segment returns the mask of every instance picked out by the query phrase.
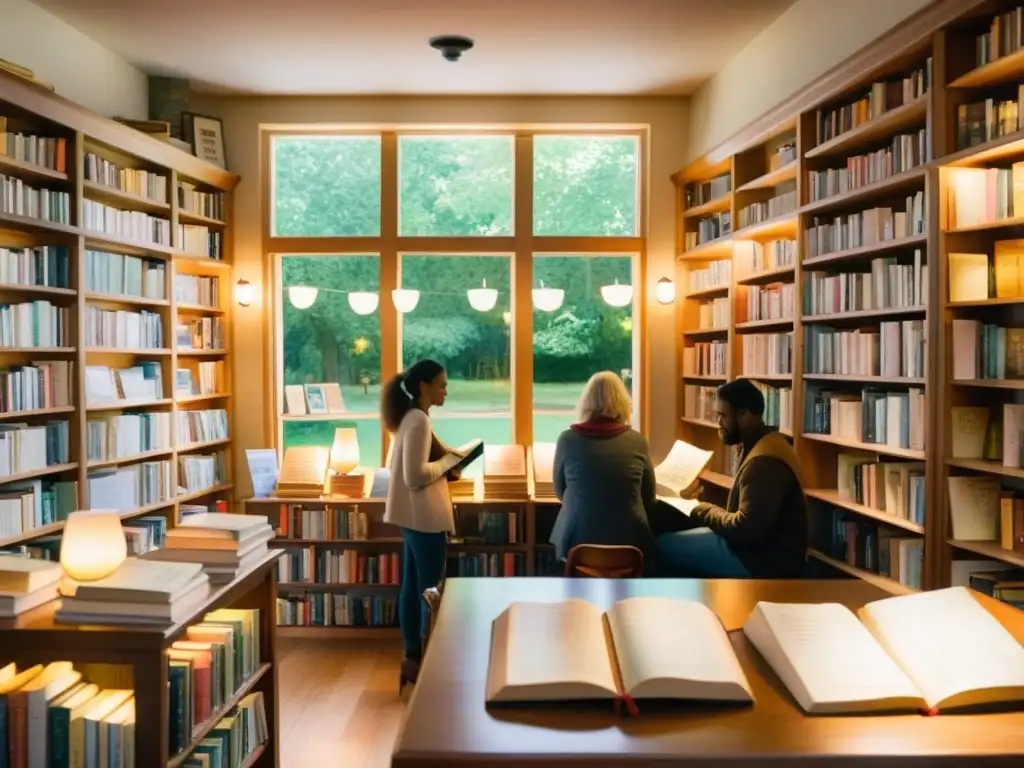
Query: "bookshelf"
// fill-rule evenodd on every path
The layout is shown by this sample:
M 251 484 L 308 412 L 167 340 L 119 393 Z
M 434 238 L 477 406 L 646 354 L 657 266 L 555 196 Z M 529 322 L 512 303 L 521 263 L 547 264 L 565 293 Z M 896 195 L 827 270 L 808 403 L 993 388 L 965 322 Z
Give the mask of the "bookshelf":
M 0 482 L 2 491 L 25 490 L 28 481 L 62 484 L 53 509 L 0 531 L 0 547 L 26 544 L 61 531 L 60 517 L 71 509 L 116 506 L 126 519 L 160 515 L 173 527 L 184 503 L 208 503 L 231 491 L 230 335 L 232 310 L 230 198 L 238 177 L 126 126 L 91 113 L 61 97 L 0 72 L 0 139 L 0 303 L 29 306 L 0 313 L 0 367 L 5 389 L 0 425 L 26 424 L 31 431 L 51 423 L 49 456 L 22 446 Z M 175 384 L 180 369 L 189 371 L 201 394 L 184 394 Z M 23 402 L 24 393 L 49 391 L 49 397 Z M 34 365 L 39 370 L 12 374 L 11 367 Z M 103 370 L 124 371 L 118 382 Z
M 71 662 L 86 681 L 100 685 L 100 689 L 128 689 L 134 694 L 134 765 L 178 768 L 224 717 L 233 714 L 248 695 L 258 693 L 262 699 L 269 738 L 246 757 L 243 766 L 269 768 L 279 765 L 280 748 L 278 730 L 278 668 L 275 642 L 276 626 L 274 620 L 276 597 L 275 562 L 280 555 L 272 550 L 254 567 L 230 583 L 212 589 L 207 600 L 193 608 L 187 618 L 174 626 L 153 628 L 121 626 L 87 627 L 57 623 L 54 618 L 56 603 L 51 602 L 13 619 L 0 621 L 0 648 L 6 663 L 14 662 L 19 670 L 59 660 Z M 233 692 L 229 691 L 219 707 L 211 707 L 211 716 L 196 725 L 186 739 L 184 749 L 175 752 L 171 745 L 172 707 L 168 651 L 175 642 L 191 637 L 188 629 L 202 622 L 209 613 L 222 608 L 258 610 L 258 659 L 254 658 Z
M 950 282 L 964 275 L 952 254 L 975 254 L 992 265 L 997 244 L 1024 238 L 1024 201 L 1012 207 L 1013 165 L 1024 160 L 1023 42 L 1011 35 L 1024 13 L 1013 2 L 938 3 L 884 49 L 877 46 L 806 89 L 814 98 L 794 97 L 792 109 L 783 107 L 675 175 L 678 206 L 677 326 L 680 361 L 685 360 L 701 316 L 695 306 L 708 296 L 688 282 L 707 252 L 731 261 L 729 287 L 719 294 L 731 300 L 727 379 L 745 375 L 766 386 L 791 386 L 791 434 L 804 468 L 812 531 L 812 568 L 820 574 L 861 578 L 896 594 L 964 582 L 969 572 L 1005 566 L 1024 567 L 1024 552 L 1002 547 L 998 532 L 954 538 L 954 513 L 973 505 L 952 509 L 949 480 L 963 478 L 998 495 L 1022 495 L 1024 471 L 1016 460 L 961 455 L 966 432 L 980 429 L 968 416 L 988 410 L 991 423 L 1002 422 L 1003 406 L 1024 404 L 1024 371 L 954 375 L 958 335 L 972 322 L 1007 329 L 1024 327 L 1024 288 L 985 292 L 986 274 L 980 275 L 981 295 L 951 301 Z M 693 248 L 694 223 L 720 209 L 700 199 L 691 206 L 693 186 L 729 171 L 730 192 L 714 203 L 728 207 L 733 225 L 728 239 Z M 743 351 L 759 334 L 787 332 L 793 337 L 791 379 L 762 381 Z M 715 386 L 723 380 L 696 381 L 680 363 L 680 438 L 723 451 L 693 392 L 694 385 Z M 780 318 L 750 319 L 751 293 L 759 287 L 789 281 L 796 285 L 796 311 L 791 325 Z M 916 413 L 914 429 L 893 435 L 872 422 L 864 434 L 863 401 L 885 398 L 885 408 Z M 751 244 L 793 236 L 796 260 L 751 274 Z M 760 205 L 754 221 L 739 212 L 789 189 L 796 186 L 795 210 Z M 729 487 L 731 472 L 720 465 L 703 475 L 707 488 Z M 996 211 L 956 211 L 987 194 L 996 201 Z M 776 148 L 792 141 L 796 154 L 790 162 L 766 162 Z M 892 476 L 899 499 L 878 495 L 881 476 Z M 980 169 L 1003 169 L 986 190 Z M 888 285 L 884 294 L 866 295 L 867 274 L 873 287 Z M 878 552 L 883 548 L 899 562 L 879 563 Z M 877 366 L 865 365 L 873 348 L 879 349 Z M 842 422 L 822 424 L 824 409 Z

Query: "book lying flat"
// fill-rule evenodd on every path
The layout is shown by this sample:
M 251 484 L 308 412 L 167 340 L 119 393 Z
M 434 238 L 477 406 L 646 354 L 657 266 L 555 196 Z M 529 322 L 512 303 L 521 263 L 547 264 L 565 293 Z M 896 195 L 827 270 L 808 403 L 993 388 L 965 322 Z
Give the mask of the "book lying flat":
M 791 604 L 759 603 L 743 627 L 744 632 L 807 713 L 830 714 L 959 708 L 1024 700 L 1024 648 L 963 586 L 874 601 L 860 609 L 860 621 L 847 607 L 837 604 Z
M 655 469 L 656 491 L 658 499 L 670 505 L 688 516 L 699 500 L 683 498 L 679 495 L 692 486 L 708 463 L 713 455 L 713 451 L 705 451 L 678 439 L 668 455 Z
M 486 695 L 487 703 L 622 700 L 631 706 L 634 699 L 664 699 L 753 703 L 752 691 L 734 653 L 728 636 L 717 616 L 701 603 L 650 597 L 636 597 L 617 602 L 606 613 L 587 601 L 576 599 L 551 603 L 512 603 L 493 623 Z

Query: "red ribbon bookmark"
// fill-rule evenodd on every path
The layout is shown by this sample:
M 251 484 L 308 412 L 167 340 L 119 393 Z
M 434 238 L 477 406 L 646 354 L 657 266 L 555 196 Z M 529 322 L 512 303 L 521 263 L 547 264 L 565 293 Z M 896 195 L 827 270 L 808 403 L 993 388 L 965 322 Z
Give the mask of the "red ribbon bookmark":
M 628 694 L 622 694 L 615 702 L 616 715 L 621 716 L 622 711 L 623 704 L 631 717 L 639 717 L 639 710 L 634 700 Z

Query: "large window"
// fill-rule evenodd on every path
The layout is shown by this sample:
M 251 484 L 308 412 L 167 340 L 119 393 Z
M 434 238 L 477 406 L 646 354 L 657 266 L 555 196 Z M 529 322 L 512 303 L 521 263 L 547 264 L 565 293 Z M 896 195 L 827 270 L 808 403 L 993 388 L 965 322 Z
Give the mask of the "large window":
M 476 131 L 304 134 L 268 132 L 270 167 L 266 249 L 274 267 L 278 308 L 274 340 L 279 445 L 331 445 L 336 427 L 356 427 L 364 466 L 380 465 L 387 442 L 379 419 L 380 385 L 415 360 L 428 356 L 445 364 L 450 381 L 447 405 L 431 413 L 439 438 L 456 445 L 478 436 L 491 443 L 551 441 L 571 423 L 582 387 L 593 372 L 610 369 L 622 376 L 638 399 L 641 362 L 633 327 L 644 249 L 641 196 L 641 131 L 603 134 L 597 129 L 584 132 Z M 533 179 L 517 190 L 516 180 Z
M 620 375 L 631 390 L 634 378 L 633 293 L 633 259 L 627 255 L 536 255 L 533 262 L 534 283 L 533 310 L 534 343 L 533 434 L 534 442 L 551 442 L 575 420 L 575 410 L 585 382 L 596 372 L 610 370 Z
M 282 352 L 281 356 L 284 410 L 282 445 L 330 445 L 337 427 L 357 427 L 362 462 L 376 467 L 381 453 L 379 398 L 381 378 L 381 343 L 378 307 L 379 283 L 379 257 L 375 255 L 321 255 L 313 256 L 284 256 L 280 260 Z

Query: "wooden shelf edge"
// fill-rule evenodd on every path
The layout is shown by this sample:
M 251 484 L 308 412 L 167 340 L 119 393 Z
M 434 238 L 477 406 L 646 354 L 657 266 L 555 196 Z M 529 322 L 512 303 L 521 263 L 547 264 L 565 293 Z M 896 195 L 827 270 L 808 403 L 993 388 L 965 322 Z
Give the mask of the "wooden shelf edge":
M 992 61 L 973 69 L 949 83 L 947 88 L 975 88 L 995 85 L 1017 79 L 1024 75 L 1024 48 L 1000 57 Z
M 370 639 L 374 640 L 400 638 L 400 628 L 391 626 L 306 626 L 278 625 L 276 633 L 278 638 L 295 639 Z
M 726 211 L 730 209 L 732 202 L 733 192 L 729 192 L 718 198 L 709 201 L 700 205 L 684 209 L 683 214 L 685 218 L 693 218 Z
M 806 431 L 802 434 L 804 438 L 864 452 L 891 456 L 919 461 L 925 461 L 925 452 L 889 446 L 884 444 L 866 443 L 849 440 L 826 434 L 811 433 Z
M 838 507 L 904 530 L 922 535 L 926 532 L 924 526 L 888 513 L 884 511 L 875 509 L 844 498 L 840 497 L 837 490 L 827 489 L 810 489 L 805 491 L 805 495 L 818 501 Z
M 888 111 L 805 152 L 803 157 L 811 159 L 839 154 L 859 143 L 869 141 L 913 123 L 926 117 L 929 99 L 929 93 Z
M 802 267 L 806 268 L 865 256 L 871 256 L 889 251 L 911 246 L 925 244 L 928 239 L 928 234 L 921 234 L 912 236 L 883 241 L 879 243 L 817 256 L 803 260 Z
M 796 178 L 799 167 L 799 159 L 795 159 L 777 169 L 768 172 L 736 188 L 735 192 L 744 192 L 773 187 L 781 184 Z
M 807 203 L 799 209 L 799 213 L 805 215 L 811 215 L 843 207 L 876 195 L 890 192 L 923 182 L 931 165 L 922 165 L 911 169 L 851 190 Z
M 848 564 L 815 549 L 808 549 L 808 555 L 836 569 L 872 584 L 894 595 L 906 595 L 916 593 L 920 591 L 890 578 L 875 574 Z
M 782 282 L 781 278 L 789 275 L 793 275 L 796 269 L 795 265 L 789 265 L 759 272 L 742 277 L 736 280 L 738 285 L 754 285 L 779 281 Z
M 951 538 L 946 541 L 952 546 L 958 549 L 987 557 L 1002 562 L 1024 568 L 1024 552 L 1003 549 L 998 541 L 979 541 L 959 540 Z

